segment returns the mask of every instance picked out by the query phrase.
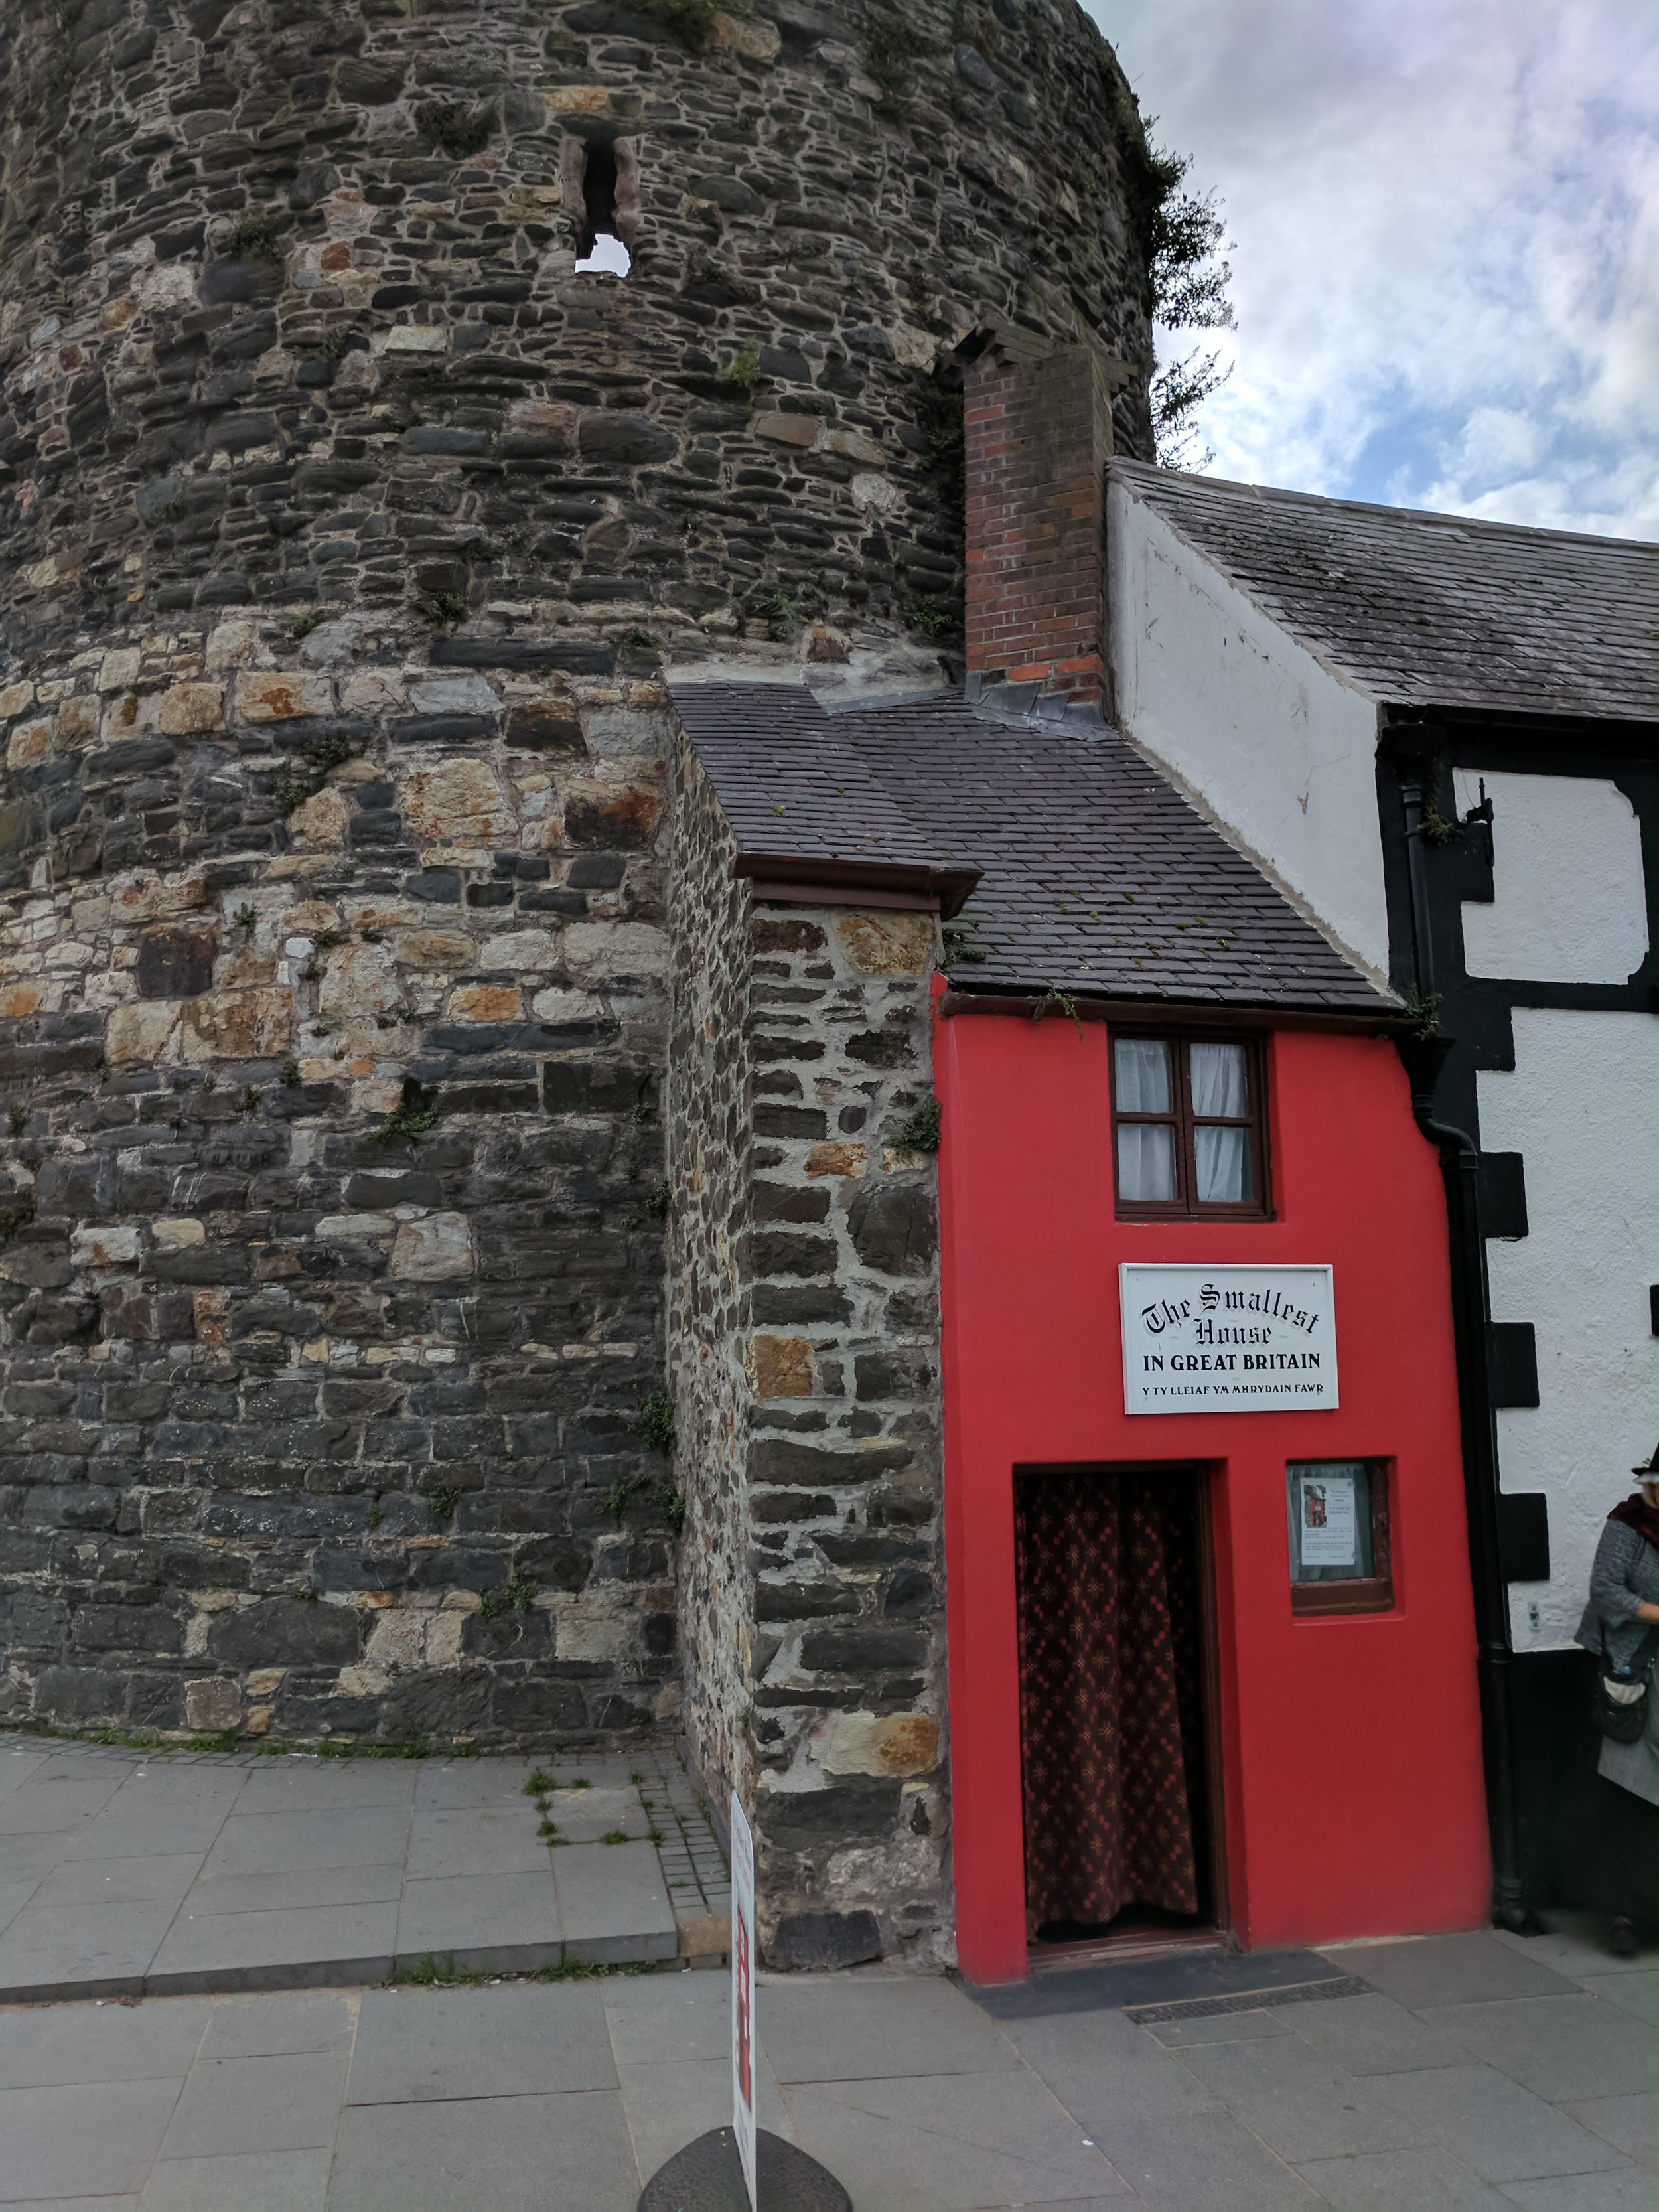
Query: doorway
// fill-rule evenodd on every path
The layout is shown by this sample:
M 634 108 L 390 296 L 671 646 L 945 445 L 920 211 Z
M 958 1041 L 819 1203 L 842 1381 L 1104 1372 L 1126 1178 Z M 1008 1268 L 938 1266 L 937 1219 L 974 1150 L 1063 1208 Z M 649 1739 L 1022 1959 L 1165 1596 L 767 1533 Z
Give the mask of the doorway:
M 1212 1775 L 1210 1577 L 1204 1476 L 1192 1468 L 1021 1469 L 1016 1475 L 1016 1537 L 1027 1933 L 1033 1944 L 1170 1940 L 1214 1930 L 1218 1918 L 1216 1791 Z

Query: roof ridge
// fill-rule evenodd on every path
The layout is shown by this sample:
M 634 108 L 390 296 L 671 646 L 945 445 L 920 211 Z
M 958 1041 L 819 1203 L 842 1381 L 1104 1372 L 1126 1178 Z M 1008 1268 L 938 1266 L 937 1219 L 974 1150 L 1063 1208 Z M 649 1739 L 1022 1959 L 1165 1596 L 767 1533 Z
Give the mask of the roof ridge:
M 1129 457 L 1115 455 L 1108 461 L 1108 476 L 1174 488 L 1182 486 L 1240 497 L 1267 505 L 1303 506 L 1316 509 L 1442 526 L 1456 532 L 1471 531 L 1534 543 L 1547 542 L 1659 555 L 1659 539 L 1632 538 L 1612 533 L 1568 531 L 1377 501 L 1366 501 L 1283 487 L 1173 470 Z

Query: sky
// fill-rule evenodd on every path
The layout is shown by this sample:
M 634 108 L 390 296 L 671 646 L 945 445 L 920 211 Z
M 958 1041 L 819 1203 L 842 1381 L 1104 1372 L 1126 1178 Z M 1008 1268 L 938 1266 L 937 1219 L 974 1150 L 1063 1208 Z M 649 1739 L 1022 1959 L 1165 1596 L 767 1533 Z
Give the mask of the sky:
M 1192 157 L 1189 187 L 1217 191 L 1231 238 L 1237 330 L 1212 335 L 1234 370 L 1198 420 L 1213 474 L 1321 493 L 1534 525 L 1659 539 L 1659 0 L 1085 0 L 1118 53 L 1158 143 Z M 1160 358 L 1210 335 L 1160 334 Z

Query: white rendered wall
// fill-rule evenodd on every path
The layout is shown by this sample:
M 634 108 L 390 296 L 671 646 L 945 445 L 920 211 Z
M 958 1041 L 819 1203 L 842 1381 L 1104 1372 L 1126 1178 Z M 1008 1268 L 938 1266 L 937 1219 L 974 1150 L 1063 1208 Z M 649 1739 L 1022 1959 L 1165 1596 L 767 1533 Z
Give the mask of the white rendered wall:
M 1378 978 L 1387 977 L 1389 950 L 1382 843 L 1376 785 L 1376 702 L 1328 671 L 1127 489 L 1115 481 L 1108 496 L 1109 632 L 1117 720 L 1127 736 L 1175 774 L 1350 955 Z
M 1589 778 L 1488 772 L 1483 784 L 1493 805 L 1494 901 L 1462 906 L 1466 972 L 1473 976 L 1551 981 L 1624 984 L 1646 956 L 1649 940 L 1640 824 L 1630 800 L 1610 781 Z M 1481 776 L 1460 768 L 1453 777 L 1460 816 L 1478 801 Z
M 1536 1335 L 1540 1404 L 1535 1408 L 1500 1408 L 1497 1418 L 1502 1488 L 1547 1494 L 1552 1571 L 1551 1583 L 1511 1585 L 1511 1612 L 1516 1649 L 1557 1648 L 1571 1643 L 1585 1598 L 1590 1560 L 1608 1509 L 1636 1486 L 1628 1470 L 1651 1453 L 1659 1431 L 1659 1340 L 1651 1334 L 1648 1286 L 1659 1279 L 1659 1018 L 1644 1012 L 1516 1008 L 1514 1071 L 1477 1075 L 1481 1148 L 1522 1154 L 1529 1233 L 1524 1240 L 1487 1242 L 1492 1319 L 1533 1322 Z

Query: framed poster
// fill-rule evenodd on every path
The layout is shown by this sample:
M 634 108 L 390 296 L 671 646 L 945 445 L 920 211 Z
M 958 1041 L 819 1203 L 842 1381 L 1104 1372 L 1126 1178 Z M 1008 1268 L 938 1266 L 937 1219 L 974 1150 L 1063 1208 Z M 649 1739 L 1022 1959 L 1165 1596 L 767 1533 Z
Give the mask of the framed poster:
M 1295 1469 L 1291 1475 L 1294 1494 L 1293 1519 L 1297 1540 L 1296 1559 L 1297 1578 L 1301 1579 L 1304 1570 L 1317 1568 L 1343 1570 L 1350 1577 L 1360 1575 L 1358 1514 L 1355 1491 L 1364 1475 L 1364 1468 L 1333 1463 Z
M 1297 1616 L 1387 1611 L 1394 1606 L 1389 1467 L 1383 1460 L 1290 1462 L 1286 1473 L 1291 1610 Z
M 757 2076 L 754 2002 L 755 1948 L 754 1849 L 751 1832 L 735 1790 L 730 1803 L 732 1899 L 731 1965 L 733 2130 L 751 2209 L 757 2205 L 756 2122 Z
M 1119 1270 L 1126 1413 L 1130 1414 L 1334 1409 L 1339 1403 L 1333 1271 L 1328 1264 L 1295 1266 L 1175 1266 L 1124 1263 Z

